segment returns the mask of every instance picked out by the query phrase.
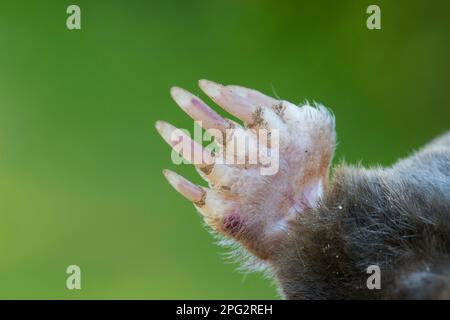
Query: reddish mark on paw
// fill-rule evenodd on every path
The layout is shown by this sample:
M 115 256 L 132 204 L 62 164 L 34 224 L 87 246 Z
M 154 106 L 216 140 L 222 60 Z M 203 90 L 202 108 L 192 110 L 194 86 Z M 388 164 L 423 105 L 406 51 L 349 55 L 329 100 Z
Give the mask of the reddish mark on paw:
M 191 103 L 195 106 L 199 108 L 204 109 L 204 104 L 202 103 L 198 100 L 194 98 L 192 98 L 191 101 Z
M 239 233 L 242 229 L 243 225 L 243 221 L 241 216 L 237 212 L 233 212 L 233 213 L 224 217 L 223 224 L 224 231 L 233 236 Z

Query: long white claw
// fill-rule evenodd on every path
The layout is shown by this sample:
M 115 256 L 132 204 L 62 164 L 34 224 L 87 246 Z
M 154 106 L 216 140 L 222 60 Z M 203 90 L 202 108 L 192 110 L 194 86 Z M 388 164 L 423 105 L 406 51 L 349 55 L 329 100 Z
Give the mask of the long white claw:
M 221 107 L 238 118 L 247 123 L 251 124 L 257 107 L 250 102 L 238 95 L 233 93 L 231 89 L 227 87 L 208 80 L 202 79 L 204 80 L 199 80 L 199 85 L 202 90 L 215 102 Z
M 206 191 L 194 184 L 189 181 L 183 177 L 167 169 L 162 172 L 172 187 L 176 190 L 182 195 L 189 200 L 195 203 L 199 203 L 204 202 L 204 196 L 205 198 Z
M 201 124 L 204 129 L 215 129 L 224 130 L 230 125 L 227 121 L 214 111 L 200 99 L 194 95 L 187 91 L 181 88 L 177 87 L 172 87 L 170 92 L 172 97 L 179 106 L 184 111 L 193 119 L 197 121 L 201 121 Z
M 183 177 L 167 169 L 162 172 L 173 188 L 177 190 L 180 194 L 195 204 L 198 210 L 205 220 L 208 225 L 217 230 L 219 229 L 222 224 L 222 218 L 226 212 L 230 212 L 233 202 L 229 199 L 225 200 L 220 194 L 209 189 L 204 189 L 192 183 Z
M 187 135 L 181 130 L 176 128 L 168 123 L 161 121 L 157 121 L 155 125 L 156 129 L 165 141 L 177 152 L 185 159 L 191 163 L 198 166 L 210 165 L 214 163 L 214 158 L 209 151 L 205 150 L 201 145 L 194 141 Z
M 280 102 L 279 101 L 256 90 L 247 88 L 245 87 L 234 85 L 229 85 L 226 87 L 230 88 L 232 92 L 240 96 L 245 99 L 247 99 L 252 102 L 255 106 L 270 107 L 276 105 Z

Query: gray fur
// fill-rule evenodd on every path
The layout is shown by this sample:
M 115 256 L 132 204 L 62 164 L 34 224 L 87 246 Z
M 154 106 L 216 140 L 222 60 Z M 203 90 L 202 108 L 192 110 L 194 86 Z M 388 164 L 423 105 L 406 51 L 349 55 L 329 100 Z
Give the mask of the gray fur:
M 284 297 L 292 299 L 319 299 L 428 298 L 439 298 L 450 299 L 450 131 L 429 144 L 408 158 L 401 160 L 392 167 L 367 169 L 357 166 L 340 166 L 334 170 L 333 182 L 328 193 L 317 208 L 303 213 L 294 224 L 289 240 L 271 265 Z M 365 284 L 369 275 L 365 272 L 369 265 L 378 265 L 381 269 L 381 290 L 369 290 Z

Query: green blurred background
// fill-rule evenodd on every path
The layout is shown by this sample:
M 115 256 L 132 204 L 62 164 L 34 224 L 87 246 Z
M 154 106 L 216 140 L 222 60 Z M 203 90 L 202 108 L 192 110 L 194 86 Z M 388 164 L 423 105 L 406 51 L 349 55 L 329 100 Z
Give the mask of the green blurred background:
M 270 94 L 275 90 L 280 97 L 298 103 L 306 99 L 320 101 L 336 113 L 339 145 L 335 162 L 343 159 L 352 163 L 359 161 L 366 165 L 391 163 L 450 127 L 449 61 L 450 51 L 450 1 L 244 1 L 240 0 L 168 1 L 5 1 L 0 6 L 0 298 L 135 298 L 140 299 L 187 298 L 278 298 L 275 286 L 258 274 L 245 275 L 235 270 L 238 265 L 224 261 L 226 250 L 216 246 L 191 205 L 171 189 L 161 174 L 162 169 L 170 168 L 200 183 L 193 169 L 188 166 L 176 166 L 171 163 L 169 148 L 160 138 L 152 126 L 157 119 L 168 120 L 177 126 L 192 129 L 192 122 L 169 98 L 169 87 L 176 84 L 198 93 L 196 82 L 201 78 L 250 86 Z M 66 267 L 71 264 L 80 265 L 82 272 L 82 290 L 68 291 L 65 286 Z M 382 12 L 382 31 L 371 31 L 366 28 L 366 9 L 369 4 L 379 4 Z M 82 31 L 66 30 L 66 7 L 74 3 L 81 7 Z

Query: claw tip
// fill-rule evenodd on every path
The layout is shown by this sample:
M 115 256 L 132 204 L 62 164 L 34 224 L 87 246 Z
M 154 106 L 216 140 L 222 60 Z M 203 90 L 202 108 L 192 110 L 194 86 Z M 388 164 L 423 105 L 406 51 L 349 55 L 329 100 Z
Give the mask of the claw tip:
M 164 169 L 162 172 L 165 177 L 168 178 L 172 173 L 173 172 L 168 169 Z
M 159 120 L 157 121 L 156 121 L 154 125 L 157 130 L 160 131 L 163 125 L 163 122 Z
M 221 89 L 222 86 L 219 84 L 209 80 L 203 79 L 202 79 L 198 81 L 200 88 L 209 96 L 212 98 L 216 97 L 216 96 L 220 95 Z
M 157 122 L 156 120 L 155 126 L 156 130 L 162 135 L 170 133 L 171 125 L 164 121 L 158 120 Z
M 164 177 L 166 178 L 170 185 L 171 185 L 176 188 L 176 183 L 175 179 L 176 175 L 171 171 L 167 169 L 164 169 L 163 172 Z
M 176 103 L 184 110 L 188 107 L 190 99 L 191 94 L 190 94 L 185 90 L 179 87 L 172 87 L 170 91 L 171 96 Z
M 181 88 L 176 86 L 172 86 L 170 89 L 170 93 L 172 97 L 173 97 L 179 94 L 182 90 Z

